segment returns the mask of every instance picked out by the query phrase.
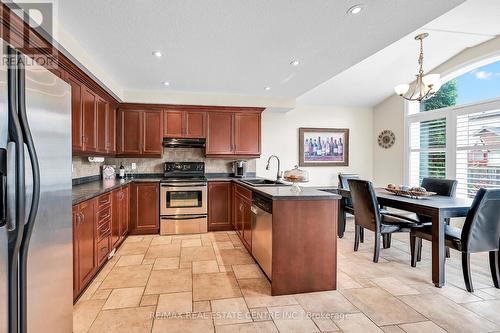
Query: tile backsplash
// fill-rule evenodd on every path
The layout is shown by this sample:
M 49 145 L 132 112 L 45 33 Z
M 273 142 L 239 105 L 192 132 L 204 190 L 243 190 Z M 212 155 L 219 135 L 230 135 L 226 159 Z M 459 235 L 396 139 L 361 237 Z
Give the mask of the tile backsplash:
M 86 157 L 73 157 L 73 172 L 72 177 L 77 178 L 96 175 L 100 174 L 100 168 L 102 164 L 115 165 L 118 167 L 122 163 L 126 166 L 134 162 L 137 164 L 137 173 L 163 173 L 163 163 L 169 161 L 169 162 L 194 161 L 205 161 L 206 173 L 232 173 L 232 162 L 237 159 L 226 159 L 206 158 L 202 148 L 164 148 L 163 158 L 113 158 L 115 157 L 106 158 L 104 163 L 90 163 Z M 248 159 L 248 172 L 256 172 L 256 159 Z

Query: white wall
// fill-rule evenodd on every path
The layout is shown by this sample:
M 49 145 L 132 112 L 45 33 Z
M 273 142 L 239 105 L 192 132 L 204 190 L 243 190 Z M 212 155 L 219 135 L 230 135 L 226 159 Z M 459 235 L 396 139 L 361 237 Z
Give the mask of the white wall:
M 388 150 L 378 147 L 377 141 L 373 141 L 373 172 L 374 184 L 377 186 L 384 186 L 390 183 L 403 184 L 404 180 L 405 165 L 404 160 L 406 158 L 404 154 L 405 108 L 404 100 L 400 97 L 394 94 L 383 101 L 374 107 L 373 120 L 373 125 L 374 139 L 384 129 L 392 130 L 396 136 L 396 142 L 394 146 Z M 439 73 L 445 80 L 449 80 L 474 68 L 499 59 L 500 51 L 500 36 L 474 47 L 466 49 L 431 71 L 431 73 Z
M 363 178 L 372 179 L 373 126 L 372 109 L 368 108 L 335 107 L 331 106 L 325 107 L 312 107 L 300 106 L 286 113 L 273 113 L 265 111 L 262 116 L 262 151 L 261 158 L 257 160 L 257 175 L 274 179 L 276 175 L 276 162 L 272 161 L 270 171 L 265 170 L 266 163 L 269 156 L 273 154 L 280 156 L 282 170 L 289 170 L 299 163 L 299 127 L 313 127 L 350 128 L 350 149 L 349 153 L 350 162 L 348 167 L 301 167 L 309 172 L 310 182 L 305 186 L 337 185 L 337 176 L 339 172 L 348 172 L 359 173 Z

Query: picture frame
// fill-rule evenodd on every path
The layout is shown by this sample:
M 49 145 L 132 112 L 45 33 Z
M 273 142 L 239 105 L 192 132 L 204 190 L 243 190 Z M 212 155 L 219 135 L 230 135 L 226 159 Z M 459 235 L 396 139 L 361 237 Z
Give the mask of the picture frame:
M 299 128 L 299 166 L 349 166 L 349 129 L 345 128 Z

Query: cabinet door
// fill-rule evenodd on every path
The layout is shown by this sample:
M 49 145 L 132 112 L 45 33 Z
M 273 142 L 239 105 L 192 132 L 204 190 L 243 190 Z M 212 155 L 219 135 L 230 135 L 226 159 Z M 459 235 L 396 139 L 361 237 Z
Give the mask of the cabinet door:
M 96 102 L 96 98 L 95 94 L 86 87 L 83 91 L 83 129 L 84 137 L 83 150 L 86 152 L 96 152 L 97 148 L 97 136 L 96 129 L 97 125 Z
M 164 112 L 164 130 L 163 137 L 179 138 L 184 135 L 184 111 L 166 110 Z
M 256 113 L 251 113 L 247 114 L 243 113 L 235 113 L 235 127 L 234 131 L 235 139 L 235 155 L 260 155 L 260 150 L 261 144 L 260 139 L 261 121 L 261 115 Z
M 232 154 L 234 149 L 233 134 L 233 113 L 227 112 L 208 112 L 207 117 L 207 132 L 206 155 L 228 155 Z
M 139 234 L 156 234 L 159 230 L 159 183 L 155 182 L 142 182 L 132 184 L 132 214 L 133 222 L 132 220 L 133 229 L 130 233 Z
M 121 205 L 121 189 L 113 191 L 111 195 L 112 202 L 111 203 L 112 207 L 111 220 L 111 248 L 115 247 L 119 240 L 121 235 L 120 231 L 122 206 Z
M 79 265 L 78 258 L 79 260 L 78 251 L 79 248 L 78 243 L 78 229 L 77 229 L 80 217 L 79 214 L 79 206 L 78 205 L 72 207 L 73 234 L 73 298 L 75 299 L 79 292 Z
M 163 115 L 162 111 L 143 111 L 143 136 L 142 153 L 149 155 L 156 155 L 161 156 L 163 151 L 162 133 L 163 129 L 162 127 Z
M 79 205 L 79 218 L 76 229 L 78 244 L 78 278 L 80 290 L 83 289 L 93 276 L 94 270 L 96 267 L 96 259 L 97 261 L 95 250 L 96 247 L 95 238 L 95 200 L 90 200 L 84 202 Z
M 108 102 L 100 98 L 97 98 L 97 125 L 96 129 L 97 135 L 97 152 L 104 154 L 107 152 L 107 140 L 108 136 L 107 132 L 108 128 Z
M 237 194 L 236 195 L 235 193 L 233 202 L 234 208 L 234 224 L 235 230 L 239 235 L 241 239 L 243 236 L 243 202 L 244 198 Z
M 190 111 L 185 112 L 185 137 L 190 138 L 205 138 L 206 112 Z
M 251 251 L 251 232 L 252 234 L 251 225 L 252 214 L 251 211 L 251 201 L 250 201 L 246 199 L 242 201 L 242 226 L 243 242 L 249 251 Z
M 130 209 L 130 204 L 129 185 L 121 190 L 122 195 L 121 196 L 121 205 L 120 228 L 120 237 L 123 239 L 127 235 L 129 231 Z
M 118 145 L 119 149 L 118 154 L 140 155 L 142 150 L 141 148 L 142 140 L 142 111 L 136 110 L 119 110 L 119 143 Z
M 208 231 L 231 230 L 233 229 L 231 221 L 232 182 L 208 182 Z
M 107 117 L 108 121 L 107 125 L 106 146 L 106 150 L 107 154 L 112 155 L 116 154 L 116 109 L 114 105 L 110 104 L 109 103 L 107 110 Z
M 83 129 L 83 111 L 82 88 L 82 84 L 71 76 L 68 74 L 67 81 L 71 88 L 71 97 L 72 119 L 72 149 L 73 153 L 77 153 L 83 151 L 83 142 L 84 138 Z

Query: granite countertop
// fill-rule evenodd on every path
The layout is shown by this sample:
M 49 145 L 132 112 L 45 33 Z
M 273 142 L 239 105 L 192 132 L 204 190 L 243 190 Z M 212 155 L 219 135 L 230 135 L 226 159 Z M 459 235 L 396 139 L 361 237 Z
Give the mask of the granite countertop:
M 102 180 L 102 179 L 81 184 L 77 185 L 73 185 L 72 190 L 72 204 L 75 205 L 84 201 L 91 199 L 100 195 L 118 188 L 133 182 L 159 182 L 161 178 L 144 178 L 124 179 L 126 180 L 118 179 Z
M 232 181 L 252 191 L 260 194 L 273 200 L 339 200 L 341 196 L 332 192 L 336 188 L 327 186 L 319 187 L 313 187 L 301 186 L 302 191 L 298 193 L 291 192 L 291 186 L 251 186 L 241 181 L 241 178 L 237 178 L 229 176 L 220 175 L 208 176 L 208 181 Z M 119 179 L 103 180 L 96 180 L 77 185 L 73 185 L 72 192 L 72 201 L 73 205 L 80 203 L 133 182 L 159 182 L 162 177 L 141 177 L 139 178 L 129 179 L 123 180 Z M 260 177 L 251 177 L 254 178 L 262 178 Z

